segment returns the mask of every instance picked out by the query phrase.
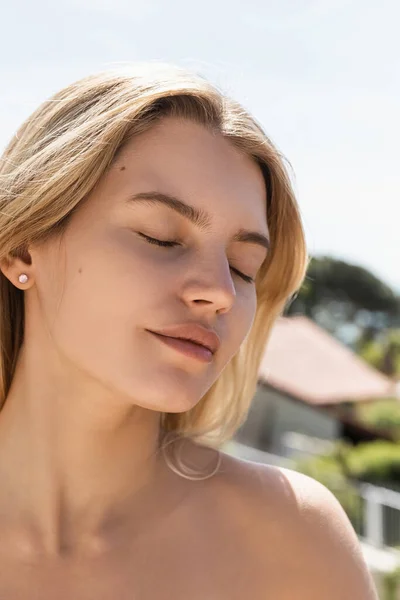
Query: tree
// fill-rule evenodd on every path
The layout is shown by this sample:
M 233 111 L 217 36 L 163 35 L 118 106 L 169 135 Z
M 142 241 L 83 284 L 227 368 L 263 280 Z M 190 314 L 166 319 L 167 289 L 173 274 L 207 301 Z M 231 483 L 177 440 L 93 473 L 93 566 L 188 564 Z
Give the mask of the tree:
M 341 340 L 352 345 L 362 338 L 361 347 L 366 341 L 376 339 L 377 334 L 389 328 L 400 326 L 400 298 L 389 286 L 365 268 L 326 256 L 312 258 L 303 286 L 286 311 L 286 315 L 302 314 L 306 315 Z
M 359 355 L 370 364 L 375 367 L 388 376 L 400 375 L 400 329 L 390 329 L 371 335 L 365 331 L 360 335 L 355 348 Z

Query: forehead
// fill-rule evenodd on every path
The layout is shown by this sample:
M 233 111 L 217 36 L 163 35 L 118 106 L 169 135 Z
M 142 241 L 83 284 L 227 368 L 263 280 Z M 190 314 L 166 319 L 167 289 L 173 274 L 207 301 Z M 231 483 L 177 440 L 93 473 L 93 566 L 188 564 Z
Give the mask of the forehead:
M 220 134 L 212 132 L 201 125 L 187 120 L 169 117 L 162 119 L 148 131 L 131 139 L 119 155 L 111 170 L 116 174 L 121 185 L 125 187 L 128 194 L 137 191 L 139 186 L 142 192 L 145 188 L 177 196 L 193 204 L 205 204 L 215 211 L 228 209 L 252 216 L 266 232 L 266 190 L 263 176 L 258 165 Z

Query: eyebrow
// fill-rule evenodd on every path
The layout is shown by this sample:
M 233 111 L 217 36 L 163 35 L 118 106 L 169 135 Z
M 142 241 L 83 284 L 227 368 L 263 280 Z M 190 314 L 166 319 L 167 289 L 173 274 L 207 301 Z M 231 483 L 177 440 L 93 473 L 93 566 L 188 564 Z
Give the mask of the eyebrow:
M 208 213 L 202 209 L 196 208 L 177 198 L 163 193 L 149 191 L 151 192 L 140 192 L 129 197 L 126 202 L 130 203 L 140 202 L 140 201 L 152 204 L 162 204 L 174 210 L 191 222 L 202 231 L 208 232 L 211 228 L 211 219 Z M 262 233 L 241 228 L 233 237 L 234 241 L 251 243 L 259 245 L 268 250 L 270 247 L 270 240 Z

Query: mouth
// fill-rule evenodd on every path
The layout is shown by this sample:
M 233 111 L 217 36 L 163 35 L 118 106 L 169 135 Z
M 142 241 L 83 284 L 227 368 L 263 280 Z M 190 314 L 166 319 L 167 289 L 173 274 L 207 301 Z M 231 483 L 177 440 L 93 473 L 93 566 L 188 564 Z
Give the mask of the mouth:
M 186 339 L 168 336 L 157 333 L 150 330 L 146 330 L 166 345 L 185 356 L 202 362 L 210 363 L 213 359 L 213 354 L 210 349 L 196 342 Z

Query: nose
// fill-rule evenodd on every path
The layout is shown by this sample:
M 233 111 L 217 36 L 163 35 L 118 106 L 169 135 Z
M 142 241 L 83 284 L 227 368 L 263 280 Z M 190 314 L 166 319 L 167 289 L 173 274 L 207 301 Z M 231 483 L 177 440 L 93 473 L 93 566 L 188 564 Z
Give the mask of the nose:
M 214 258 L 196 262 L 193 268 L 187 273 L 187 277 L 183 284 L 182 298 L 187 305 L 201 305 L 208 306 L 210 310 L 220 313 L 225 313 L 230 311 L 235 301 L 236 295 L 236 289 L 231 274 L 229 265 L 225 257 L 218 259 Z

